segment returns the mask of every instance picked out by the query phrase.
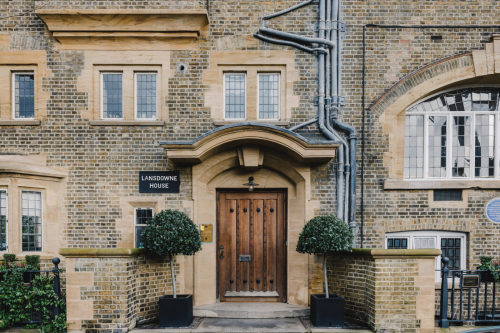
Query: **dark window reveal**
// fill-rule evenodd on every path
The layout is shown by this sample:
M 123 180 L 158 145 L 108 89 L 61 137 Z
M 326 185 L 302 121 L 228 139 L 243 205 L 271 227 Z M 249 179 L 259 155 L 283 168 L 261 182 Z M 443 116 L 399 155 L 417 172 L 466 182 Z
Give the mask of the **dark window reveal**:
M 389 238 L 387 241 L 387 248 L 390 249 L 407 249 L 408 247 L 407 241 L 408 242 L 407 238 Z
M 441 245 L 442 257 L 446 257 L 450 260 L 449 265 L 450 270 L 460 270 L 460 263 L 461 255 L 460 251 L 461 247 L 461 238 L 441 238 Z
M 462 190 L 460 189 L 435 189 L 433 195 L 433 200 L 436 201 L 462 201 Z

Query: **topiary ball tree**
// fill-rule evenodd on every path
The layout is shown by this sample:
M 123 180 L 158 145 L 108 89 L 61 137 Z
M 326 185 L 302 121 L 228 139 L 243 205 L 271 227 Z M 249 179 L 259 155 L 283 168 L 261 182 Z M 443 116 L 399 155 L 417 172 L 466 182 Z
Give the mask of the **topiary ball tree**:
M 201 242 L 200 233 L 197 227 L 189 217 L 185 213 L 174 210 L 164 210 L 155 215 L 149 222 L 143 233 L 144 249 L 146 255 L 151 257 L 160 258 L 168 257 L 170 261 L 170 266 L 172 278 L 172 283 L 173 297 L 177 298 L 175 283 L 175 276 L 173 264 L 173 257 L 178 254 L 187 255 L 192 255 L 201 249 Z
M 324 257 L 323 266 L 325 295 L 327 299 L 329 297 L 327 274 L 327 253 L 352 252 L 353 234 L 346 223 L 337 217 L 332 215 L 325 215 L 315 217 L 307 222 L 299 236 L 296 251 L 301 253 L 316 254 L 322 254 Z

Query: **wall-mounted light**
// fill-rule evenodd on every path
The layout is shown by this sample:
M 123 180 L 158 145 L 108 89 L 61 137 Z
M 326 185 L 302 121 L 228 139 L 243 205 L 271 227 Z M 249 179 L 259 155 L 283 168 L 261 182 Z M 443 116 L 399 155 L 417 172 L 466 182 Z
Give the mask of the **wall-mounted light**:
M 254 187 L 260 185 L 258 184 L 253 182 L 254 178 L 255 177 L 251 176 L 248 179 L 248 183 L 243 184 L 244 186 L 248 186 L 248 189 L 251 193 L 254 189 Z

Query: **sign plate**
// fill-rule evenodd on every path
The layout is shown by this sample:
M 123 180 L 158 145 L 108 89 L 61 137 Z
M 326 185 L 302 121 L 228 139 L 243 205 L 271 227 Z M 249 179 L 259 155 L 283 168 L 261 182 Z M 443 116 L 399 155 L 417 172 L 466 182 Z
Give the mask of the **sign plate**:
M 250 262 L 251 260 L 251 255 L 240 255 L 239 257 L 239 261 L 242 262 Z
M 179 193 L 180 183 L 179 171 L 139 171 L 139 193 Z
M 500 198 L 498 197 L 493 199 L 486 205 L 485 213 L 489 220 L 495 223 L 500 223 Z
M 475 274 L 477 275 L 463 275 L 462 278 L 462 287 L 465 288 L 477 288 L 479 284 L 479 275 Z
M 202 242 L 212 242 L 213 238 L 213 225 L 211 224 L 203 224 L 200 226 L 200 230 L 201 238 Z

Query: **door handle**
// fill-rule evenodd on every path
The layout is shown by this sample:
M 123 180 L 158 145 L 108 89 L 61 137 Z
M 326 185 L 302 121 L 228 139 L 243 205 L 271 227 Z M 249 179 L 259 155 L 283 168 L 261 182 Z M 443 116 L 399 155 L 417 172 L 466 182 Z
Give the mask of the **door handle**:
M 224 258 L 224 247 L 222 244 L 219 248 L 219 258 L 222 259 Z

